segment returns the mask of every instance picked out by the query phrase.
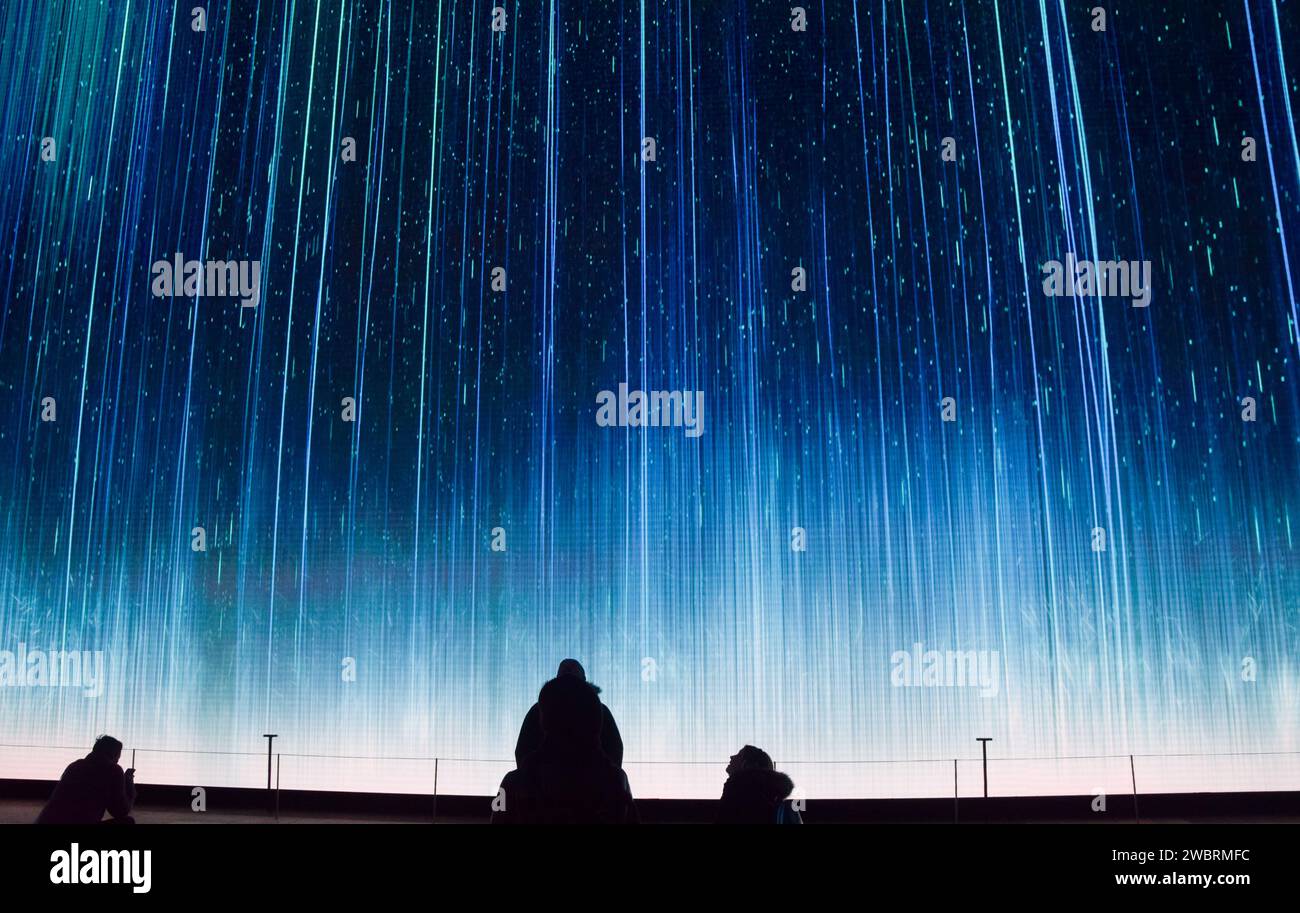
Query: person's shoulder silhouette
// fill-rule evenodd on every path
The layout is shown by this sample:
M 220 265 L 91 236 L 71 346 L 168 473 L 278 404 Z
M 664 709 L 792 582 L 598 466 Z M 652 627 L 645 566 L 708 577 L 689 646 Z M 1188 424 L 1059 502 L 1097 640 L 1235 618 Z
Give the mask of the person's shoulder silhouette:
M 719 804 L 717 823 L 787 823 L 794 824 L 803 823 L 800 814 L 788 800 L 794 788 L 793 781 L 785 774 L 776 770 L 768 753 L 747 744 L 731 758 L 727 770 L 728 775 Z
M 615 824 L 635 822 L 638 818 L 625 774 L 601 749 L 602 706 L 595 692 L 584 680 L 565 674 L 545 683 L 537 702 L 538 722 L 542 735 L 540 747 L 526 755 L 504 779 L 494 807 L 492 823 Z
M 536 702 L 526 714 L 519 733 L 515 749 L 516 764 L 521 765 L 526 758 L 541 747 L 543 736 L 540 720 L 540 706 Z M 618 727 L 612 713 L 605 704 L 600 703 L 601 720 L 600 745 L 603 752 L 616 766 L 621 768 L 623 757 L 623 745 Z M 586 683 L 597 696 L 601 689 L 586 680 L 585 668 L 575 659 L 569 658 L 559 663 L 556 678 L 572 678 Z
M 100 824 L 106 811 L 111 817 L 106 823 L 135 823 L 130 813 L 136 797 L 134 770 L 123 771 L 119 763 L 123 743 L 106 735 L 99 738 L 88 755 L 71 763 L 64 771 L 50 798 L 37 819 L 36 824 Z

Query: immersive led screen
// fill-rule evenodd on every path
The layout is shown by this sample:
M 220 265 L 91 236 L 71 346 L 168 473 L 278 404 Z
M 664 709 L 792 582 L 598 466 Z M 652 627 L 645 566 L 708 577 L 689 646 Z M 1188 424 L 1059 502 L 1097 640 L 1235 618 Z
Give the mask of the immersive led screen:
M 982 789 L 979 738 L 988 737 L 991 791 L 1009 794 L 1300 788 L 1300 339 L 1300 164 L 1295 127 L 1300 24 L 1296 2 L 1016 2 L 464 2 L 108 3 L 17 1 L 0 6 L 0 226 L 6 250 L 0 330 L 0 776 L 52 778 L 104 731 L 124 740 L 144 783 L 264 785 L 269 733 L 283 787 L 489 795 L 510 766 L 519 722 L 563 657 L 579 658 L 619 723 L 636 796 L 717 796 L 728 757 L 746 742 L 767 749 L 805 797 L 968 793 Z

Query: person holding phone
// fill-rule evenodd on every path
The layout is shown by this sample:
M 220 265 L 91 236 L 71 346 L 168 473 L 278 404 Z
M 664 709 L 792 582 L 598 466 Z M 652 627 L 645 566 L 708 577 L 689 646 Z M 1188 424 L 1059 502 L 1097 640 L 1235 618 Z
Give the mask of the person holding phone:
M 36 824 L 64 824 L 135 823 L 130 814 L 137 795 L 134 781 L 135 769 L 122 770 L 119 764 L 123 746 L 119 740 L 107 735 L 101 735 L 87 756 L 71 763 L 65 770 L 51 797 L 37 819 Z M 111 816 L 104 820 L 105 811 Z

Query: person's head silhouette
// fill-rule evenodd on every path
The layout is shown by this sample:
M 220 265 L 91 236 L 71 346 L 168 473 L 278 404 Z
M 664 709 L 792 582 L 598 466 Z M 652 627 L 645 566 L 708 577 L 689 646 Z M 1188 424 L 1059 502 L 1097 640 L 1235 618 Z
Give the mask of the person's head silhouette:
M 578 660 L 570 658 L 565 658 L 559 665 L 557 673 L 557 677 L 561 677 L 570 676 L 582 681 L 586 681 L 585 670 Z
M 598 746 L 602 723 L 601 704 L 595 692 L 584 680 L 573 675 L 561 675 L 545 683 L 539 695 L 540 721 L 545 740 L 551 744 Z
M 124 745 L 118 740 L 108 735 L 101 735 L 96 741 L 89 756 L 100 762 L 111 764 L 118 764 Z
M 729 766 L 725 769 L 729 775 L 733 775 L 741 771 L 755 769 L 770 771 L 774 769 L 774 764 L 770 756 L 764 751 L 752 745 L 744 745 L 735 755 L 731 756 Z

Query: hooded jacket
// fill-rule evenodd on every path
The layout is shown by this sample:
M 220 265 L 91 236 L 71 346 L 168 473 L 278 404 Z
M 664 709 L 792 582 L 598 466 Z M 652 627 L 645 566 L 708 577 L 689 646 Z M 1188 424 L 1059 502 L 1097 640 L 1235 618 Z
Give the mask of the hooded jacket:
M 527 713 L 520 730 L 515 749 L 516 766 L 521 766 L 530 755 L 541 748 L 543 739 L 539 705 L 535 703 Z M 600 744 L 603 752 L 615 766 L 621 768 L 623 756 L 623 745 L 618 728 L 613 716 L 607 707 L 601 704 L 602 726 L 600 736 Z M 592 687 L 599 694 L 599 689 Z
M 717 819 L 718 823 L 744 823 L 767 824 L 778 823 L 778 809 L 783 807 L 785 823 L 802 823 L 801 816 L 786 802 L 794 787 L 792 780 L 785 774 L 778 771 L 758 768 L 749 768 L 730 775 L 724 786 Z
M 545 741 L 540 749 L 528 755 L 519 767 L 504 777 L 497 800 L 503 804 L 495 809 L 491 819 L 493 824 L 638 824 L 638 817 L 626 776 L 595 743 L 588 747 Z

